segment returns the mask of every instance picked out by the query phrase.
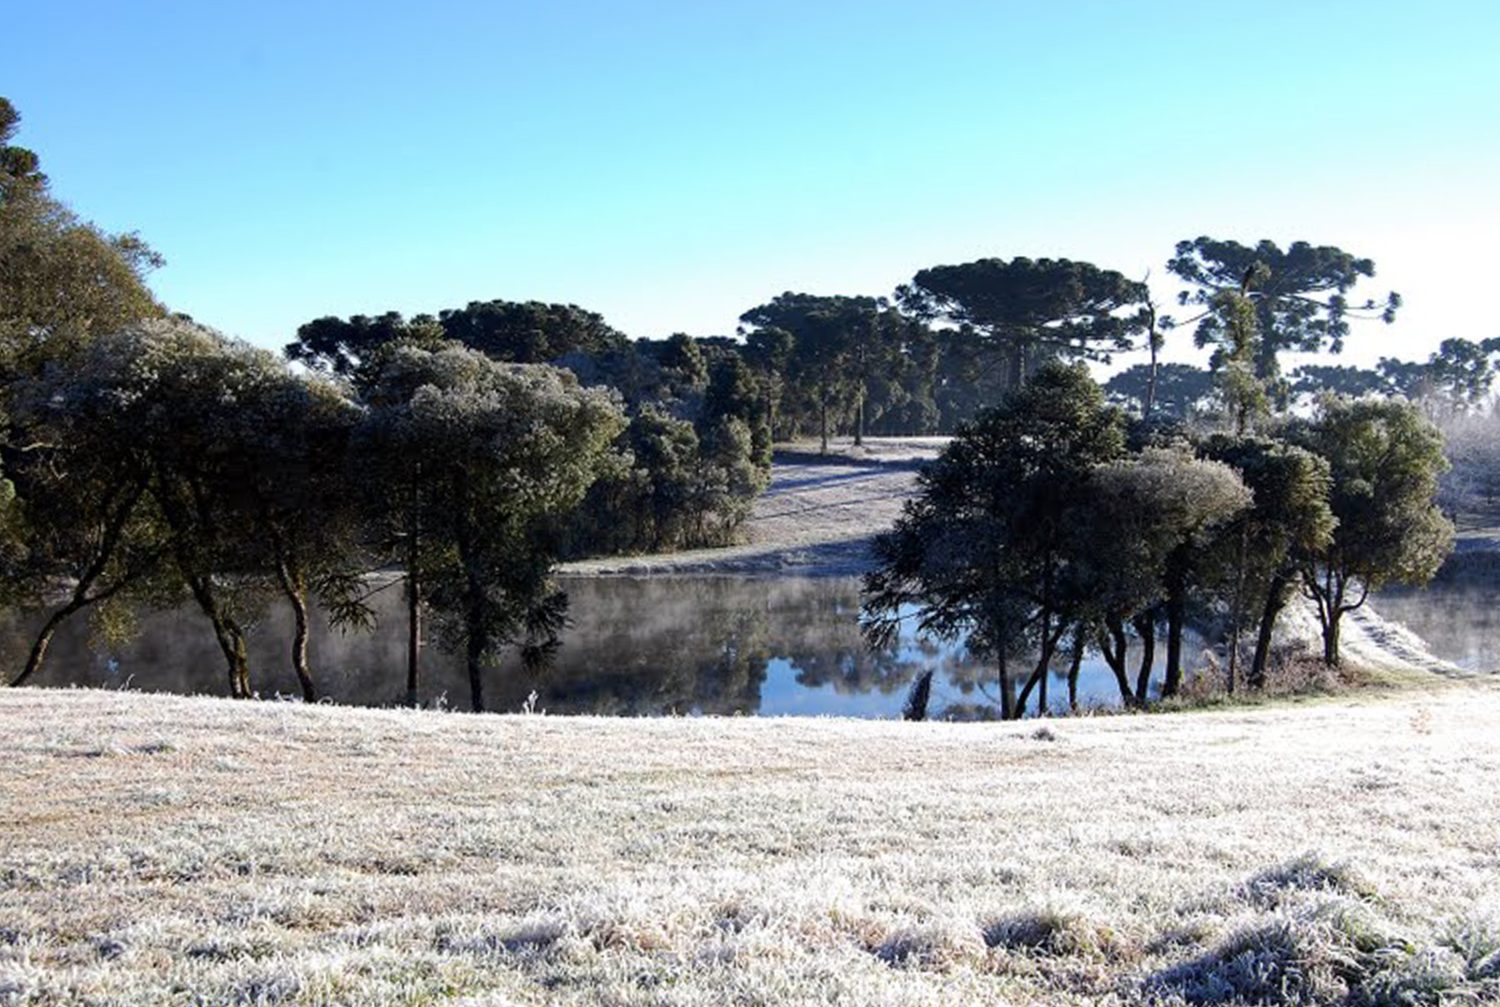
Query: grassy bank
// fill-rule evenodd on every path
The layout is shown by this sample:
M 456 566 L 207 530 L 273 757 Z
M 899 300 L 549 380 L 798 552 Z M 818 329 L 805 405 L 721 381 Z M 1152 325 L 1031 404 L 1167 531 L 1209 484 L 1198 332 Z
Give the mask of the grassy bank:
M 620 1004 L 1313 1002 L 1436 1003 L 1439 990 L 1470 1003 L 1500 996 L 1500 815 L 1500 688 L 1470 681 L 1385 698 L 1335 699 L 1292 707 L 1006 725 L 734 720 L 615 720 L 447 715 L 90 692 L 0 692 L 0 808 L 0 1003 Z

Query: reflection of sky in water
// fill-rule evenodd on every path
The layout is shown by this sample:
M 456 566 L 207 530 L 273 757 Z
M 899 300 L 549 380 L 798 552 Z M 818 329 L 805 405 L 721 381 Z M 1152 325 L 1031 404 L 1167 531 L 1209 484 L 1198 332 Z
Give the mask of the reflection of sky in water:
M 971 656 L 963 644 L 919 639 L 909 619 L 891 653 L 873 653 L 865 647 L 858 625 L 860 581 L 853 579 L 660 578 L 567 579 L 572 619 L 553 668 L 540 674 L 525 672 L 511 654 L 485 678 L 490 708 L 517 711 L 534 688 L 548 712 L 641 715 L 677 713 L 899 717 L 912 681 L 926 668 L 936 669 L 929 706 L 930 716 L 985 714 L 999 706 L 994 661 Z M 75 685 L 224 695 L 226 674 L 209 625 L 194 608 L 172 611 L 142 613 L 139 637 L 111 651 L 94 646 L 85 621 L 73 621 L 58 637 L 37 685 Z M 375 594 L 380 625 L 371 633 L 338 633 L 316 619 L 310 650 L 320 690 L 336 702 L 391 706 L 404 696 L 405 622 L 400 590 Z M 1470 666 L 1495 668 L 1500 624 L 1495 614 L 1499 591 L 1381 596 L 1376 606 L 1434 643 L 1437 653 Z M 286 654 L 292 626 L 284 606 L 271 603 L 250 628 L 250 648 L 254 686 L 262 696 L 299 694 Z M 445 695 L 448 706 L 467 707 L 468 683 L 461 659 L 430 644 L 425 650 L 420 694 L 427 703 Z M 1101 658 L 1090 653 L 1081 668 L 1080 706 L 1116 706 L 1119 691 Z M 1068 707 L 1065 675 L 1050 676 L 1048 708 L 1062 713 Z M 30 643 L 24 627 L 12 624 L 7 649 L 12 653 Z M 1013 660 L 1010 668 L 1017 692 L 1030 672 L 1029 661 Z M 1183 650 L 1192 663 L 1201 645 L 1190 639 Z M 1158 640 L 1156 678 L 1165 655 L 1165 641 Z
M 761 688 L 761 701 L 758 713 L 767 716 L 837 716 L 875 718 L 889 718 L 899 716 L 905 699 L 905 690 L 883 693 L 877 690 L 860 693 L 840 693 L 830 684 L 808 686 L 799 681 L 800 672 L 787 658 L 777 657 L 767 661 L 765 680 Z

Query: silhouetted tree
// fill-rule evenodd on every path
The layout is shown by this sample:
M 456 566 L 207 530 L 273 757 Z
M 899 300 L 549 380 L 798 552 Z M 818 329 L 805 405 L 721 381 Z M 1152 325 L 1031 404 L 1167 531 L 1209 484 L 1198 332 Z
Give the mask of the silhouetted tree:
M 1079 615 L 1084 600 L 1071 589 L 1075 514 L 1094 466 L 1118 458 L 1124 450 L 1123 415 L 1104 403 L 1102 394 L 1083 369 L 1051 364 L 968 427 L 919 475 L 917 496 L 907 505 L 892 531 L 876 539 L 877 568 L 865 578 L 864 622 L 870 639 L 878 645 L 890 642 L 909 606 L 916 606 L 919 629 L 945 639 L 968 632 L 970 648 L 995 657 L 999 670 L 1004 717 L 1019 716 L 1030 694 L 1049 667 L 1059 641 Z M 1029 640 L 1038 658 L 1012 706 L 1007 656 Z
M 1144 285 L 1082 261 L 1016 258 L 1011 260 L 985 259 L 960 265 L 937 266 L 918 272 L 910 284 L 897 291 L 903 308 L 922 318 L 970 326 L 1007 365 L 1009 388 L 1017 388 L 1034 365 L 1051 356 L 1106 360 L 1110 352 L 1129 349 L 1146 320 L 1141 314 L 1121 314 L 1149 300 Z
M 1315 246 L 1303 241 L 1294 242 L 1284 251 L 1267 239 L 1251 247 L 1232 241 L 1201 237 L 1179 242 L 1167 269 L 1192 287 L 1180 295 L 1182 304 L 1204 307 L 1194 336 L 1199 346 L 1226 345 L 1236 340 L 1224 330 L 1234 323 L 1235 313 L 1223 310 L 1225 296 L 1237 293 L 1249 301 L 1258 338 L 1251 361 L 1254 377 L 1268 384 L 1280 379 L 1278 356 L 1285 351 L 1339 353 L 1349 333 L 1349 318 L 1374 316 L 1391 323 L 1401 302 L 1398 294 L 1389 293 L 1381 304 L 1372 299 L 1352 305 L 1347 295 L 1360 279 L 1375 276 L 1374 263 L 1332 246 Z

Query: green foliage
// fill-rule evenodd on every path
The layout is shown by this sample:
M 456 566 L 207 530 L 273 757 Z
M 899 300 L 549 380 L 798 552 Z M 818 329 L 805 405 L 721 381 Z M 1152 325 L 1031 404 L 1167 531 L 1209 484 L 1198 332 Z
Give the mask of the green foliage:
M 346 320 L 330 316 L 317 319 L 298 327 L 297 340 L 283 348 L 287 359 L 304 364 L 315 370 L 356 378 L 373 375 L 380 368 L 382 352 L 396 345 L 405 344 L 434 348 L 445 338 L 442 328 L 431 315 L 419 315 L 408 321 L 396 312 L 388 312 L 375 318 L 355 314 Z
M 1075 547 L 1079 555 L 1076 592 L 1086 600 L 1087 621 L 1101 629 L 1101 652 L 1116 675 L 1124 703 L 1146 704 L 1155 626 L 1160 617 L 1166 620 L 1168 646 L 1163 695 L 1175 695 L 1181 678 L 1181 637 L 1192 594 L 1201 601 L 1213 596 L 1226 571 L 1219 547 L 1231 522 L 1249 507 L 1252 496 L 1236 472 L 1222 463 L 1197 458 L 1185 446 L 1147 447 L 1135 455 L 1095 469 L 1076 516 Z M 1127 623 L 1141 636 L 1147 648 L 1134 690 L 1128 688 L 1125 670 Z
M 595 484 L 569 535 L 569 555 L 668 550 L 720 546 L 733 542 L 769 477 L 769 442 L 762 424 L 762 447 L 751 425 L 734 412 L 734 394 L 722 385 L 719 396 L 711 396 L 698 424 L 673 417 L 654 404 L 639 408 L 618 442 L 619 462 Z
M 1213 375 L 1208 371 L 1190 364 L 1166 363 L 1158 366 L 1152 415 L 1191 420 L 1205 412 L 1215 391 Z M 1143 414 L 1151 375 L 1149 365 L 1137 364 L 1112 376 L 1103 387 L 1110 399 L 1121 405 L 1134 405 L 1138 414 Z
M 918 317 L 971 326 L 992 350 L 1007 360 L 1010 386 L 1016 388 L 1037 362 L 1056 355 L 1107 360 L 1110 352 L 1129 349 L 1142 326 L 1141 316 L 1120 313 L 1147 300 L 1144 285 L 1082 261 L 1016 258 L 1011 260 L 985 259 L 960 265 L 937 266 L 918 272 L 910 285 L 897 291 L 902 304 Z
M 1251 505 L 1251 492 L 1232 468 L 1219 462 L 1197 458 L 1185 448 L 1148 447 L 1138 454 L 1096 467 L 1086 487 L 1087 500 L 1078 530 L 1083 541 L 1090 581 L 1088 594 L 1113 615 L 1125 619 L 1161 600 L 1168 590 L 1163 571 L 1174 561 L 1191 564 L 1192 556 L 1201 556 L 1216 534 Z
M 143 282 L 146 274 L 163 262 L 136 234 L 111 235 L 83 220 L 50 194 L 35 153 L 10 144 L 20 119 L 12 105 L 0 97 L 0 372 L 7 376 L 35 373 L 50 359 L 75 351 L 92 337 L 141 319 L 158 316 L 163 312 Z
M 863 379 L 880 356 L 873 335 L 881 303 L 869 297 L 823 296 L 786 292 L 769 302 L 751 309 L 740 316 L 742 326 L 755 330 L 771 330 L 791 336 L 785 350 L 786 392 L 780 402 L 783 412 L 791 410 L 816 416 L 822 447 L 826 452 L 831 429 L 840 415 L 850 410 L 863 396 Z
M 1325 661 L 1338 664 L 1339 623 L 1343 613 L 1361 607 L 1369 591 L 1390 583 L 1419 584 L 1429 580 L 1452 549 L 1454 528 L 1434 503 L 1439 477 L 1446 468 L 1441 435 L 1416 406 L 1402 401 L 1324 399 L 1316 419 L 1295 429 L 1295 440 L 1327 461 L 1331 477 L 1330 509 L 1338 525 L 1325 548 L 1306 554 L 1300 565 L 1304 590 L 1317 604 L 1325 638 Z
M 674 383 L 693 390 L 702 390 L 708 382 L 708 370 L 703 354 L 695 340 L 686 334 L 678 333 L 670 337 L 659 360 L 662 367 L 668 371 Z
M 1236 323 L 1234 315 L 1220 310 L 1220 296 L 1234 291 L 1251 300 L 1259 337 L 1253 358 L 1253 376 L 1267 383 L 1279 378 L 1278 356 L 1285 351 L 1314 352 L 1325 349 L 1338 354 L 1349 333 L 1349 318 L 1363 316 L 1378 317 L 1390 323 L 1401 303 L 1398 294 L 1390 293 L 1380 305 L 1372 299 L 1353 305 L 1346 296 L 1361 278 L 1374 277 L 1374 263 L 1331 246 L 1315 246 L 1298 240 L 1284 251 L 1266 239 L 1252 247 L 1229 241 L 1201 237 L 1179 242 L 1167 269 L 1193 288 L 1181 294 L 1181 303 L 1205 308 L 1194 335 L 1199 346 L 1228 345 L 1235 339 L 1227 330 Z
M 407 342 L 433 350 L 447 338 L 502 361 L 538 363 L 551 361 L 575 351 L 599 355 L 622 346 L 625 337 L 607 325 L 601 316 L 573 305 L 494 300 L 441 311 L 438 316 L 419 315 L 408 321 L 398 312 L 388 312 L 374 318 L 358 315 L 346 319 L 323 317 L 299 327 L 296 340 L 283 350 L 287 358 L 316 369 L 342 375 L 356 375 L 362 366 L 378 370 L 381 361 L 373 358 L 381 347 Z
M 573 305 L 493 300 L 485 302 L 471 302 L 462 309 L 451 309 L 440 312 L 439 321 L 446 337 L 497 360 L 524 363 L 550 362 L 573 352 L 602 355 L 623 345 L 625 337 L 607 324 L 599 314 Z
M 1218 320 L 1217 336 L 1219 341 L 1211 361 L 1219 392 L 1236 433 L 1243 435 L 1252 424 L 1269 413 L 1270 387 L 1268 378 L 1257 370 L 1257 361 L 1267 340 L 1259 331 L 1259 323 L 1253 302 L 1243 291 L 1228 290 L 1217 293 L 1211 303 L 1212 316 Z
M 1487 403 L 1496 377 L 1495 354 L 1500 351 L 1500 339 L 1475 341 L 1450 337 L 1424 363 L 1383 357 L 1374 369 L 1306 364 L 1294 373 L 1293 393 L 1312 399 L 1325 392 L 1355 397 L 1366 395 L 1401 396 L 1421 402 L 1430 414 L 1444 416 L 1475 412 Z
M 1124 451 L 1123 415 L 1104 403 L 1102 394 L 1083 369 L 1049 364 L 972 425 L 964 428 L 939 458 L 920 473 L 918 496 L 910 502 L 893 530 L 876 540 L 877 569 L 865 578 L 865 625 L 872 642 L 884 645 L 892 639 L 908 605 L 917 607 L 919 629 L 944 638 L 969 633 L 971 649 L 998 657 L 1004 675 L 1005 659 L 1031 641 L 1040 649 L 1043 670 L 1061 636 L 1086 601 L 1070 589 L 1076 512 L 1095 466 L 1118 458 Z
M 1254 504 L 1221 539 L 1225 566 L 1233 578 L 1223 586 L 1230 590 L 1235 631 L 1246 615 L 1256 618 L 1259 628 L 1248 684 L 1255 688 L 1263 685 L 1274 628 L 1296 582 L 1299 564 L 1328 546 L 1337 522 L 1329 506 L 1331 479 L 1326 460 L 1294 445 L 1262 437 L 1234 437 L 1216 434 L 1200 446 L 1204 455 L 1234 467 L 1253 494 Z

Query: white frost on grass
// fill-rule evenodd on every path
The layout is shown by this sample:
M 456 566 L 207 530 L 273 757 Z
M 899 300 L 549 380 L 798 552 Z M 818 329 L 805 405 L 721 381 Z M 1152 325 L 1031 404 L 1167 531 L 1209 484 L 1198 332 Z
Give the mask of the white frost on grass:
M 1064 744 L 1037 740 L 1034 724 L 915 724 L 834 720 L 651 720 L 453 715 L 75 691 L 0 692 L 0 735 L 7 749 L 0 799 L 0 1003 L 6 1004 L 645 1004 L 1258 1003 L 1275 983 L 1307 1003 L 1493 1002 L 1500 994 L 1500 815 L 1500 688 L 1460 682 L 1384 699 L 1326 699 L 1294 706 L 1069 721 Z M 80 749 L 139 755 L 79 758 Z

